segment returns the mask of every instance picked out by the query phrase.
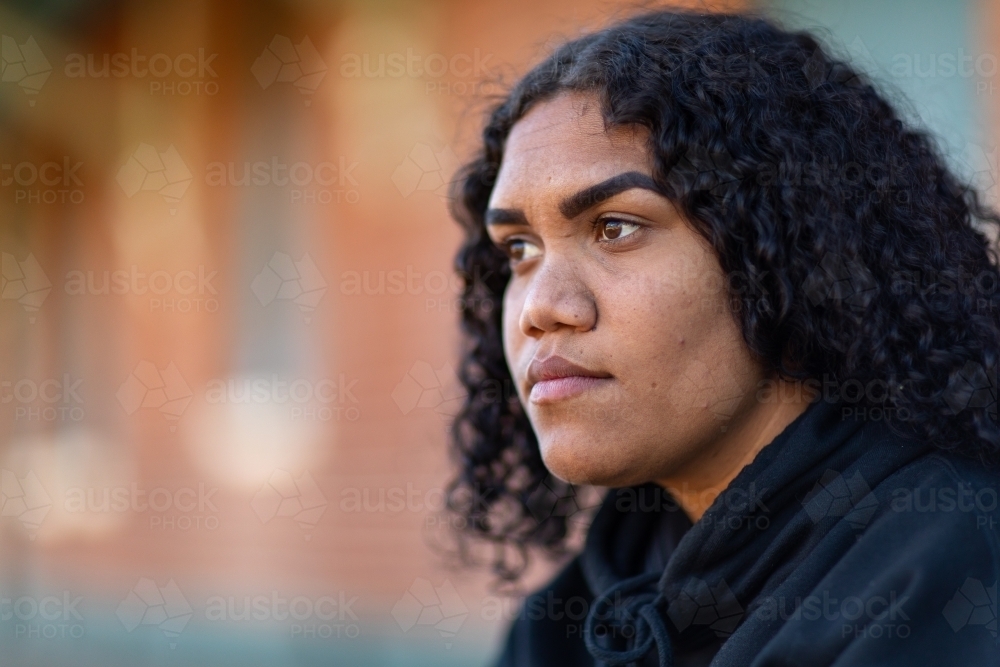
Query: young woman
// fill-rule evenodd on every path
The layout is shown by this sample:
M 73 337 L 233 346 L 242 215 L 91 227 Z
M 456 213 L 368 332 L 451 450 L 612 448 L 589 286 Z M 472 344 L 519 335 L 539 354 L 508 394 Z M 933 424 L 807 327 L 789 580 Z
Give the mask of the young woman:
M 502 554 L 536 545 L 558 550 L 565 542 L 581 486 L 610 487 L 581 550 L 549 586 L 526 600 L 503 649 L 503 665 L 996 665 L 1000 514 L 997 510 L 997 372 L 1000 347 L 1000 276 L 989 240 L 1000 219 L 951 173 L 927 136 L 907 126 L 869 82 L 804 34 L 791 34 L 757 17 L 649 13 L 563 45 L 519 82 L 488 118 L 481 155 L 465 168 L 457 188 L 455 212 L 468 235 L 456 261 L 466 279 L 463 324 L 470 342 L 461 373 L 469 398 L 453 429 L 461 470 L 450 499 L 474 533 L 495 541 Z M 515 579 L 519 570 L 501 557 L 496 571 Z

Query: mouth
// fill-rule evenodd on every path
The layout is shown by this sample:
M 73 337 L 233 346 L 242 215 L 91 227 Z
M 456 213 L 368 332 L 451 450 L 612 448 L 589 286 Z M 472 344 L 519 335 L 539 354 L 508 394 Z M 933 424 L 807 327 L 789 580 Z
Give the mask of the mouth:
M 570 398 L 599 387 L 612 380 L 612 376 L 608 373 L 589 369 L 558 356 L 550 356 L 544 359 L 533 359 L 528 367 L 527 378 L 529 389 L 529 402 L 538 405 L 549 404 Z

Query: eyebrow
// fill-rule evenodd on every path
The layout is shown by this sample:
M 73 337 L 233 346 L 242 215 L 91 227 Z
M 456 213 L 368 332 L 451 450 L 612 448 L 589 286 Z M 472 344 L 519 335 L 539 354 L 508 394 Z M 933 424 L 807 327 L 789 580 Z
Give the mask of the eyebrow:
M 529 226 L 525 214 L 520 209 L 508 209 L 492 208 L 486 210 L 485 217 L 485 223 L 487 226 L 491 225 L 512 224 Z
M 636 188 L 646 189 L 662 195 L 663 191 L 651 177 L 638 171 L 629 171 L 617 175 L 582 190 L 564 199 L 559 206 L 561 214 L 568 219 L 574 218 L 590 208 L 625 191 Z M 485 225 L 504 224 L 517 224 L 529 226 L 525 214 L 519 209 L 496 209 L 487 209 L 485 216 Z

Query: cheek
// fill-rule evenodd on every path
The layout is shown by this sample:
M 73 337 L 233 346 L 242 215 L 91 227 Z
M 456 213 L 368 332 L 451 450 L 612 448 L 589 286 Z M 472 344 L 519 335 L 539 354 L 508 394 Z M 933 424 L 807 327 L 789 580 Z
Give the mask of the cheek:
M 523 346 L 526 338 L 521 331 L 519 323 L 523 305 L 523 291 L 510 282 L 503 296 L 503 303 L 502 320 L 504 352 L 513 377 L 519 379 L 515 373 L 517 355 Z
M 687 413 L 693 407 L 705 407 L 717 401 L 716 393 L 728 396 L 742 383 L 738 379 L 744 374 L 745 350 L 739 326 L 728 308 L 722 273 L 712 256 L 696 252 L 672 254 L 665 251 L 663 259 L 648 268 L 637 281 L 612 287 L 605 291 L 605 310 L 622 372 L 622 379 L 639 405 L 648 405 L 653 412 Z
M 660 326 L 665 335 L 659 339 L 664 346 L 659 350 L 649 350 L 650 356 L 659 351 L 659 363 L 650 363 L 644 377 L 651 384 L 658 381 L 653 374 L 662 379 L 662 397 L 666 399 L 667 408 L 687 417 L 681 421 L 693 427 L 702 422 L 720 426 L 733 416 L 745 399 L 755 371 L 755 365 L 746 346 L 738 323 L 730 310 L 723 290 L 718 289 L 720 274 L 703 273 L 707 279 L 697 289 L 665 299 L 661 302 L 664 307 L 654 317 L 660 317 Z
M 702 340 L 715 324 L 714 315 L 722 301 L 705 285 L 714 279 L 706 276 L 706 270 L 680 258 L 677 262 L 659 262 L 634 280 L 618 281 L 602 287 L 600 300 L 603 319 L 614 332 L 618 345 L 644 355 L 655 355 L 647 361 L 661 360 L 663 352 L 689 348 Z
M 669 259 L 662 268 L 653 292 L 646 291 L 651 307 L 650 319 L 658 320 L 660 329 L 670 333 L 670 344 L 695 345 L 720 333 L 731 334 L 735 323 L 727 307 L 725 277 L 713 255 L 693 240 L 685 252 L 678 252 Z M 720 326 L 724 328 L 726 332 L 719 331 Z

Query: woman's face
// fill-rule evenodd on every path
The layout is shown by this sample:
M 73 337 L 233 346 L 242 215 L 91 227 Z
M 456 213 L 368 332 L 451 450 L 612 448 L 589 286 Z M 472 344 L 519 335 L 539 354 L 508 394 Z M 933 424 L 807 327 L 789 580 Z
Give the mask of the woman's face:
M 510 256 L 512 273 L 503 302 L 504 352 L 520 398 L 536 433 L 545 464 L 555 476 L 571 482 L 621 486 L 675 477 L 688 466 L 697 467 L 753 408 L 754 389 L 763 376 L 762 367 L 751 356 L 727 304 L 724 274 L 711 248 L 654 185 L 645 129 L 605 128 L 596 96 L 567 92 L 535 107 L 513 126 L 486 216 L 490 238 Z

